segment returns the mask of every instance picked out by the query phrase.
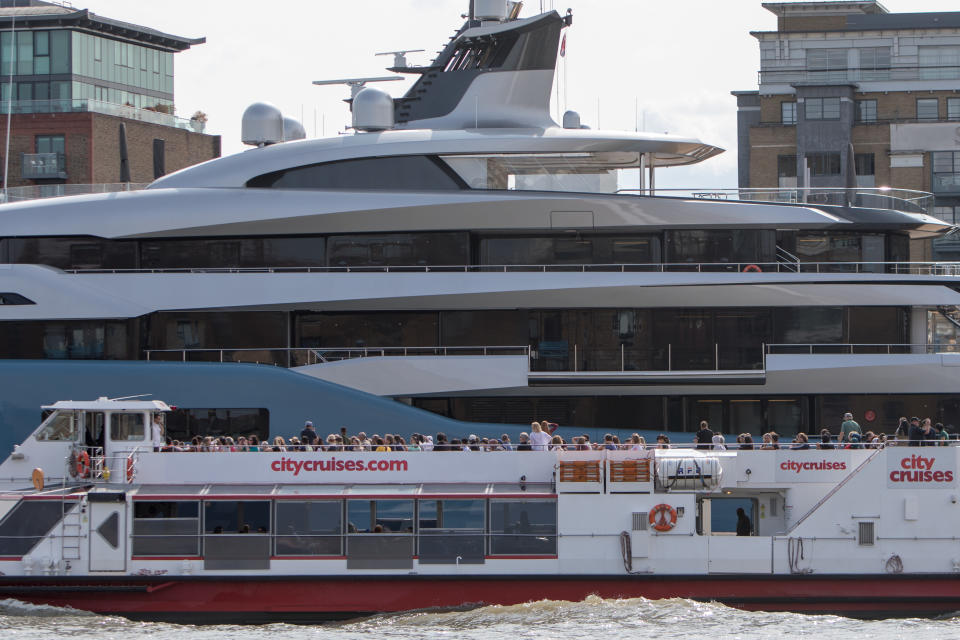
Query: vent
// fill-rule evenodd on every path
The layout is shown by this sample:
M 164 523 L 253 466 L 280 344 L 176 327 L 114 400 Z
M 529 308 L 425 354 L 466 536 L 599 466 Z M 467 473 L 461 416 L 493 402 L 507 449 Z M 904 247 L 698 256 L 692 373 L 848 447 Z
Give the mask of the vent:
M 648 530 L 649 512 L 634 512 L 632 515 L 632 530 L 637 531 L 644 531 Z
M 875 539 L 875 523 L 871 522 L 859 522 L 858 543 L 861 546 L 870 546 L 874 545 Z
M 770 516 L 775 518 L 778 514 L 778 499 L 774 496 L 770 501 Z

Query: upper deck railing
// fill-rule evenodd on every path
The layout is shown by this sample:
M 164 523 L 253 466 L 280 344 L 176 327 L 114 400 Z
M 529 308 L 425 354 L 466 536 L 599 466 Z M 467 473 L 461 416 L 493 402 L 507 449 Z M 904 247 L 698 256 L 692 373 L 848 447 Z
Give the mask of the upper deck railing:
M 98 183 L 96 184 L 49 184 L 12 187 L 5 190 L 0 189 L 0 202 L 15 202 L 57 197 L 81 195 L 135 191 L 141 190 L 146 187 L 148 183 Z
M 0 114 L 11 112 L 15 114 L 60 113 L 79 113 L 92 112 L 178 128 L 201 133 L 205 130 L 205 122 L 176 116 L 171 113 L 150 109 L 145 109 L 93 99 L 72 98 L 70 99 L 24 100 L 14 100 L 10 104 L 5 100 L 0 103 Z
M 724 272 L 763 273 L 847 273 L 955 276 L 960 274 L 960 262 L 903 262 L 889 261 L 855 262 L 813 262 L 786 260 L 778 262 L 723 262 L 701 263 L 691 262 L 675 263 L 588 264 L 440 265 L 269 267 L 224 267 L 220 268 L 200 267 L 157 268 L 153 269 L 68 269 L 67 274 L 140 274 L 155 273 L 178 274 L 246 274 L 269 273 L 490 273 L 535 272 L 545 273 L 636 272 L 662 273 L 671 272 L 701 273 Z
M 844 206 L 878 209 L 888 209 L 914 213 L 930 214 L 934 205 L 934 194 L 923 191 L 884 187 L 835 188 L 829 187 L 791 187 L 787 188 L 690 188 L 646 189 L 620 189 L 616 193 L 646 196 L 654 195 L 714 200 Z

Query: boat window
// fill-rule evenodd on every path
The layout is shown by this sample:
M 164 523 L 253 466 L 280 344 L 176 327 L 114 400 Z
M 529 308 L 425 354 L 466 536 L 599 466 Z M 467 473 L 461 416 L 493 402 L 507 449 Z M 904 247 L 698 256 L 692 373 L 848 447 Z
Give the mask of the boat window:
M 670 230 L 665 233 L 666 263 L 757 263 L 761 264 L 774 262 L 776 255 L 776 235 L 774 230 Z
M 490 555 L 554 555 L 557 551 L 557 504 L 555 500 L 490 500 Z
M 469 233 L 450 232 L 449 233 L 385 234 L 365 234 L 330 236 L 327 245 L 329 265 L 334 267 L 361 266 L 469 265 Z
M 133 556 L 199 556 L 199 512 L 199 503 L 195 501 L 139 501 L 134 504 L 133 539 Z
M 349 500 L 347 512 L 349 533 L 413 533 L 414 500 Z
M 41 238 L 9 238 L 9 263 L 42 264 L 62 269 L 136 269 L 136 260 L 137 242 L 133 241 L 110 240 L 92 237 L 45 237 Z
M 656 236 L 596 236 L 582 235 L 576 236 L 482 238 L 480 242 L 480 265 L 525 265 L 598 264 L 611 265 L 660 263 L 660 238 Z
M 318 556 L 341 555 L 342 511 L 342 501 L 315 501 L 307 502 L 277 501 L 276 506 L 276 525 L 275 556 Z
M 76 440 L 77 434 L 77 417 L 74 411 L 57 411 L 36 434 L 36 440 L 41 441 L 71 441 Z
M 350 535 L 347 536 L 347 569 L 411 569 L 413 564 L 414 538 L 413 534 L 414 512 L 414 500 L 347 500 L 347 530 Z
M 400 156 L 396 157 L 364 158 L 308 165 L 286 169 L 255 177 L 247 182 L 247 188 L 301 189 L 378 189 L 412 191 L 459 190 L 464 186 L 456 174 L 448 169 L 446 165 L 429 156 Z
M 74 503 L 64 503 L 59 500 L 50 501 L 46 500 L 34 501 L 22 500 L 0 521 L 0 556 L 11 557 L 18 557 L 26 555 L 36 546 L 61 519 L 62 515 L 74 507 Z
M 478 499 L 473 500 L 420 500 L 419 505 L 419 560 L 421 564 L 480 564 L 484 562 L 485 501 Z
M 585 152 L 579 153 L 521 154 L 455 155 L 441 157 L 471 189 L 614 193 L 619 189 L 619 170 L 639 170 L 640 154 L 636 152 Z
M 217 500 L 204 502 L 204 533 L 215 535 L 224 534 L 270 533 L 270 501 L 227 501 Z
M 112 413 L 110 423 L 111 427 L 110 432 L 110 437 L 112 441 L 142 441 L 145 435 L 144 420 L 143 414 L 139 413 Z
M 270 525 L 271 505 L 270 501 L 217 501 L 205 501 L 203 510 L 204 530 L 204 569 L 269 569 L 271 548 Z
M 0 306 L 7 305 L 32 305 L 36 303 L 22 295 L 10 292 L 0 292 Z

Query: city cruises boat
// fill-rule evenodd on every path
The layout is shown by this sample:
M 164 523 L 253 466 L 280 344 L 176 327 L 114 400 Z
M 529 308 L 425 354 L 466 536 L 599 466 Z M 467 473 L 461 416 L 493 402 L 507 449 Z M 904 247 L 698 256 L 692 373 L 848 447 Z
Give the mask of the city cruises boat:
M 163 422 L 171 407 L 158 400 L 100 400 L 61 401 L 45 407 L 51 415 L 0 465 L 0 597 L 140 619 L 206 623 L 311 622 L 383 612 L 531 602 L 543 599 L 578 601 L 593 594 L 606 598 L 691 598 L 749 609 L 882 617 L 937 615 L 960 610 L 956 447 L 889 446 L 875 449 L 740 450 L 658 449 L 562 451 L 439 452 L 256 451 L 180 452 L 153 450 L 150 425 Z
M 151 393 L 179 407 L 168 419 L 168 436 L 184 441 L 195 435 L 289 435 L 313 418 L 324 434 L 340 429 L 514 436 L 534 419 L 558 422 L 563 433 L 691 432 L 703 418 L 718 432 L 816 432 L 850 410 L 867 429 L 891 432 L 902 415 L 929 416 L 949 427 L 960 424 L 956 344 L 960 303 L 956 264 L 930 262 L 924 252 L 932 239 L 952 233 L 954 227 L 932 216 L 930 194 L 834 185 L 763 191 L 705 189 L 683 194 L 655 189 L 658 172 L 711 159 L 722 150 L 696 139 L 674 135 L 587 129 L 572 111 L 556 122 L 549 111 L 561 39 L 573 16 L 552 12 L 521 18 L 519 4 L 483 1 L 432 62 L 420 67 L 397 59 L 392 70 L 418 78 L 401 99 L 367 86 L 352 99 L 356 131 L 329 139 L 285 140 L 278 113 L 252 108 L 244 131 L 257 148 L 168 175 L 139 192 L 56 198 L 0 206 L 0 451 L 23 440 L 40 407 L 61 399 Z

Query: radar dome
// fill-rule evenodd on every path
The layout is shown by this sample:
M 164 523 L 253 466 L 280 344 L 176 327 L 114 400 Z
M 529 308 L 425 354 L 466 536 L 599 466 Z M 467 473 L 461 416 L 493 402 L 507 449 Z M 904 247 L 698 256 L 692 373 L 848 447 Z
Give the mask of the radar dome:
M 563 128 L 568 129 L 581 129 L 581 122 L 580 113 L 570 110 L 563 113 Z
M 274 144 L 284 141 L 284 119 L 280 110 L 275 106 L 269 103 L 259 102 L 251 105 L 245 110 L 242 119 L 242 143 L 257 146 Z
M 283 140 L 288 141 L 301 140 L 306 138 L 306 132 L 302 124 L 294 118 L 284 117 L 283 120 Z
M 353 128 L 362 131 L 381 131 L 392 128 L 394 124 L 394 103 L 392 97 L 387 93 L 376 88 L 368 87 L 360 91 L 353 99 L 352 107 L 353 115 Z

